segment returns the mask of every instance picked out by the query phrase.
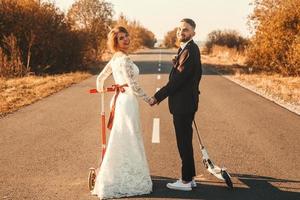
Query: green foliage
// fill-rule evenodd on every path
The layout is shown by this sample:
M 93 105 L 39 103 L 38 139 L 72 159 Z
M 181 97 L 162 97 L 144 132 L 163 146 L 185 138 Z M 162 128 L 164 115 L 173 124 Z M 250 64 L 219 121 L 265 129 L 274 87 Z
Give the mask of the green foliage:
M 255 8 L 254 11 L 250 17 L 250 23 L 255 33 L 255 34 L 251 39 L 251 43 L 247 52 L 247 64 L 266 71 L 270 71 L 280 73 L 284 75 L 288 75 L 299 76 L 300 74 L 300 0 L 255 0 L 254 3 Z

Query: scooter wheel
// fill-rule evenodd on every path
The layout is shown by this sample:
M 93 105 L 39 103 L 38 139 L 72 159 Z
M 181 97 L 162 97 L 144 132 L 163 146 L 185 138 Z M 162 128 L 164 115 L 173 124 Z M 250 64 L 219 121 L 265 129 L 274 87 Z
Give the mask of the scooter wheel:
M 90 192 L 91 191 L 94 189 L 96 178 L 96 173 L 95 168 L 90 168 L 88 179 L 88 184 Z
M 225 170 L 221 170 L 221 174 L 225 181 L 225 182 L 227 185 L 229 189 L 233 189 L 233 184 L 229 175 L 227 171 Z

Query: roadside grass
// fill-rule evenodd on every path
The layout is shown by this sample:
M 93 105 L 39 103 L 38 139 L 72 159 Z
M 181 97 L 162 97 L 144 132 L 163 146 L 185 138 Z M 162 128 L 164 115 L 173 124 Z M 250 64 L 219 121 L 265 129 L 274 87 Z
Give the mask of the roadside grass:
M 6 79 L 0 78 L 0 117 L 17 110 L 22 107 L 30 104 L 59 91 L 74 84 L 86 79 L 92 75 L 86 72 L 75 72 L 73 73 L 67 73 L 59 75 L 39 76 L 29 76 L 21 78 Z
M 219 72 L 230 78 L 243 85 L 254 87 L 258 92 L 272 98 L 274 100 L 292 107 L 298 114 L 300 110 L 300 77 L 286 77 L 279 74 L 273 73 L 263 72 L 259 72 L 252 69 L 243 64 L 243 58 L 238 58 L 231 59 L 230 56 L 216 56 L 202 55 L 202 62 L 207 65 L 214 68 Z

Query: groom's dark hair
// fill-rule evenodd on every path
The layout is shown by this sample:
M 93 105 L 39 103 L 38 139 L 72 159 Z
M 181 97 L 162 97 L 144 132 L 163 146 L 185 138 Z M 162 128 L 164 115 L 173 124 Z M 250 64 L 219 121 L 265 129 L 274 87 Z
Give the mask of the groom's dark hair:
M 180 21 L 181 22 L 185 22 L 192 26 L 195 30 L 196 27 L 196 24 L 195 23 L 192 19 L 188 18 L 185 18 Z

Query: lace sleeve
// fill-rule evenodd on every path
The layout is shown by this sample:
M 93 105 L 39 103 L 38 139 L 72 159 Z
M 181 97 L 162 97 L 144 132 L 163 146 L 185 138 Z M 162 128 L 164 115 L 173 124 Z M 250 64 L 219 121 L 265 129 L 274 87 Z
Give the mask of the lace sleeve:
M 151 101 L 151 97 L 147 96 L 143 89 L 141 88 L 136 79 L 135 74 L 134 76 L 133 64 L 129 57 L 126 57 L 124 61 L 121 65 L 122 72 L 124 75 L 125 80 L 129 87 L 133 90 L 134 94 L 142 98 L 145 102 L 150 103 Z
M 98 92 L 103 91 L 104 83 L 104 82 L 106 79 L 106 78 L 110 76 L 112 72 L 111 64 L 111 60 L 110 60 L 98 76 L 97 79 L 96 84 Z

